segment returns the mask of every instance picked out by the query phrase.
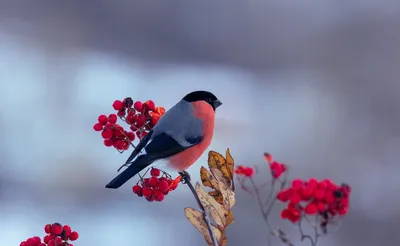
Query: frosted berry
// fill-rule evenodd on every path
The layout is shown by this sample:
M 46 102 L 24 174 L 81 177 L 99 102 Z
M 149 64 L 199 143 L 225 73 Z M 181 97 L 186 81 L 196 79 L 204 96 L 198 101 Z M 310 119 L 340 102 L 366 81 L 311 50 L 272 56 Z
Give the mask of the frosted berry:
M 93 128 L 95 131 L 99 131 L 103 130 L 103 125 L 101 123 L 98 123 L 94 124 Z
M 113 104 L 112 105 L 114 109 L 119 111 L 120 110 L 125 108 L 125 106 L 123 102 L 119 100 L 115 100 Z
M 152 168 L 150 172 L 151 176 L 156 177 L 158 177 L 160 174 L 160 170 L 156 168 Z

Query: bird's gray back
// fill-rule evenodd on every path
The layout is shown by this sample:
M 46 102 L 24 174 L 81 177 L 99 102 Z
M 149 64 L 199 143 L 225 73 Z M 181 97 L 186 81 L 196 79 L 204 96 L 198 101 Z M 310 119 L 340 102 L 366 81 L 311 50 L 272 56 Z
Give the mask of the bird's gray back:
M 153 134 L 152 138 L 162 133 L 166 133 L 175 139 L 179 143 L 183 146 L 187 147 L 191 145 L 187 140 L 189 138 L 195 138 L 203 135 L 203 124 L 202 120 L 194 116 L 194 108 L 192 104 L 188 102 L 181 100 L 175 105 L 166 112 L 160 119 L 153 129 Z

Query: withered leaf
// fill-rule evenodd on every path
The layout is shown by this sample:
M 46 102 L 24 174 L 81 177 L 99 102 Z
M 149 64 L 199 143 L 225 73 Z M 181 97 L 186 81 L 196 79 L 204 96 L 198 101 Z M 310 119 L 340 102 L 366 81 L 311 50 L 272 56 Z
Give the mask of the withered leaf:
M 191 223 L 204 237 L 207 243 L 211 246 L 212 244 L 212 240 L 207 227 L 205 220 L 204 220 L 202 212 L 199 211 L 189 207 L 184 209 L 186 217 Z M 212 228 L 214 235 L 218 242 L 222 239 L 223 241 L 222 234 L 214 225 L 213 225 L 212 224 Z
M 218 226 L 223 226 L 225 223 L 227 215 L 228 217 L 228 212 L 224 206 L 220 204 L 211 196 L 203 189 L 199 183 L 196 183 L 196 192 L 202 204 L 209 213 L 212 218 Z
M 203 185 L 207 187 L 209 187 L 213 189 L 219 189 L 219 186 L 213 175 L 205 168 L 202 166 L 200 170 L 200 177 Z

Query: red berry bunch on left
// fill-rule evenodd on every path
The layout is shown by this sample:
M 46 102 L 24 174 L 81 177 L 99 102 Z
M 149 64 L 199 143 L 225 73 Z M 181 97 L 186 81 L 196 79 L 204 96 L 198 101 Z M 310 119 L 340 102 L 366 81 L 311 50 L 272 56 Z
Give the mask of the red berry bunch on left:
M 176 189 L 180 182 L 181 175 L 174 179 L 168 174 L 156 168 L 150 168 L 150 178 L 145 178 L 141 177 L 137 184 L 132 187 L 132 192 L 140 197 L 144 197 L 147 201 L 151 202 L 156 201 L 160 202 L 164 200 L 165 196 L 170 192 Z M 146 175 L 149 171 L 148 169 L 144 175 Z
M 37 236 L 29 238 L 26 240 L 20 243 L 20 246 L 74 246 L 69 241 L 74 241 L 78 239 L 79 235 L 77 231 L 72 231 L 70 226 L 66 225 L 62 225 L 58 223 L 51 224 L 47 224 L 44 229 L 47 234 L 43 239 L 43 243 L 41 238 Z
M 289 205 L 283 211 L 282 209 L 281 216 L 283 219 L 287 219 L 293 222 L 299 221 L 303 215 L 312 215 L 321 216 L 320 221 L 324 221 L 327 223 L 333 220 L 335 216 L 343 216 L 347 214 L 349 207 L 349 200 L 351 189 L 347 184 L 338 185 L 327 179 L 319 181 L 314 178 L 310 178 L 309 180 L 305 181 L 298 179 L 293 180 L 290 187 L 280 191 L 277 195 L 277 199 Z
M 139 101 L 134 102 L 129 96 L 123 100 L 115 100 L 112 106 L 117 111 L 115 114 L 101 115 L 98 117 L 98 121 L 93 127 L 94 130 L 100 132 L 104 142 L 104 145 L 108 147 L 113 147 L 121 153 L 129 148 L 130 146 L 134 147 L 133 142 L 136 137 L 141 139 L 156 125 L 158 121 L 165 112 L 164 107 L 157 107 L 151 99 L 143 103 Z M 125 130 L 121 125 L 117 124 L 118 118 L 128 124 L 130 130 Z

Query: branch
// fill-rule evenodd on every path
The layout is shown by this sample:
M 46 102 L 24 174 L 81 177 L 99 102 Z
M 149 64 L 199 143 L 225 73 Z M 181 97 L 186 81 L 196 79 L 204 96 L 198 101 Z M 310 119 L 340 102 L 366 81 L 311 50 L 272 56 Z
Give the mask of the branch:
M 184 182 L 182 183 L 187 185 L 191 191 L 196 200 L 197 203 L 199 207 L 202 212 L 206 225 L 212 241 L 212 246 L 218 246 L 218 244 L 212 229 L 212 227 L 206 211 L 200 200 L 196 191 L 191 182 L 191 179 L 189 173 L 185 171 L 181 171 L 183 172 L 178 172 L 181 176 Z

